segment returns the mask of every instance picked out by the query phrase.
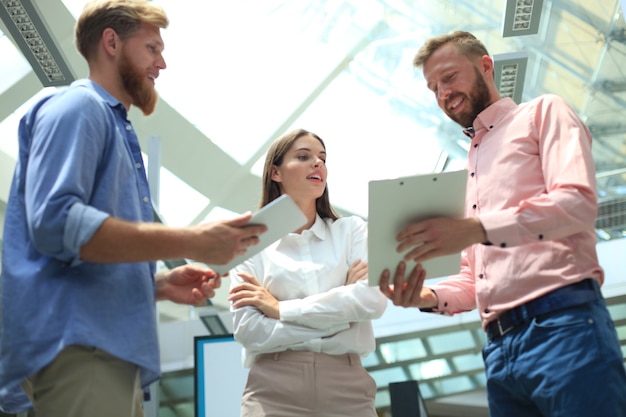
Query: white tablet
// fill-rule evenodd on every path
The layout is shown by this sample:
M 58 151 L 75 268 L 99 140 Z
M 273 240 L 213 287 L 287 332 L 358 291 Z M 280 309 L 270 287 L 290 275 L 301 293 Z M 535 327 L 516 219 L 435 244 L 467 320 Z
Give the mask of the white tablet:
M 306 224 L 307 218 L 293 200 L 288 194 L 283 194 L 254 213 L 249 224 L 263 224 L 267 226 L 267 231 L 259 235 L 259 243 L 248 248 L 245 254 L 235 257 L 232 261 L 225 265 L 208 265 L 208 267 L 220 274 L 224 274 L 233 268 L 259 252 L 285 235 L 298 229 Z
M 462 218 L 464 214 L 464 203 L 466 191 L 467 170 L 403 177 L 394 179 L 369 181 L 368 234 L 368 279 L 371 287 L 379 284 L 381 274 L 384 269 L 389 269 L 392 279 L 397 266 L 405 254 L 396 252 L 397 243 L 395 236 L 409 224 L 435 217 L 445 217 Z M 443 277 L 460 272 L 461 252 L 455 254 L 444 256 L 426 261 L 422 265 L 427 274 L 427 278 Z M 407 264 L 407 273 L 416 265 L 410 260 Z

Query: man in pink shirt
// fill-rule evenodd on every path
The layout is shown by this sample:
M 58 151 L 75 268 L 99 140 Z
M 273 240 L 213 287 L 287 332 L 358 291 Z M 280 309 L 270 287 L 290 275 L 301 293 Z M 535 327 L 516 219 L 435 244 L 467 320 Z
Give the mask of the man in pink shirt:
M 594 225 L 597 209 L 594 162 L 592 157 L 590 132 L 569 105 L 557 95 L 545 95 L 518 106 L 511 98 L 501 98 L 494 82 L 494 65 L 484 45 L 469 32 L 456 32 L 429 39 L 415 56 L 414 65 L 422 69 L 429 88 L 435 94 L 439 107 L 471 137 L 465 215 L 464 219 L 436 218 L 410 225 L 398 234 L 398 252 L 407 252 L 404 258 L 418 263 L 412 271 L 407 271 L 404 261 L 399 264 L 392 280 L 390 270 L 382 274 L 380 288 L 396 305 L 451 315 L 478 308 L 488 340 L 483 352 L 491 417 L 626 416 L 626 374 L 617 334 L 600 290 L 605 275 L 597 260 Z M 463 253 L 460 273 L 430 287 L 424 287 L 425 272 L 419 262 L 459 251 Z

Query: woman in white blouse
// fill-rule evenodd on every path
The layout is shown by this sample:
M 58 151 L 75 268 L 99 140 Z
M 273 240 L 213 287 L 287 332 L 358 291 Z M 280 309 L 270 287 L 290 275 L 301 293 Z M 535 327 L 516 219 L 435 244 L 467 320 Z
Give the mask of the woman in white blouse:
M 371 322 L 383 314 L 388 302 L 377 287 L 369 287 L 367 280 L 367 225 L 360 217 L 352 216 L 339 218 L 330 205 L 327 186 L 326 149 L 323 141 L 316 135 L 304 130 L 297 130 L 286 134 L 272 144 L 266 158 L 263 179 L 262 207 L 284 193 L 290 194 L 308 218 L 308 223 L 301 229 L 284 237 L 231 272 L 230 302 L 234 318 L 235 339 L 243 345 L 244 366 L 251 368 L 243 395 L 241 417 L 315 416 L 334 417 L 375 417 L 375 382 L 361 364 L 361 360 L 376 348 Z

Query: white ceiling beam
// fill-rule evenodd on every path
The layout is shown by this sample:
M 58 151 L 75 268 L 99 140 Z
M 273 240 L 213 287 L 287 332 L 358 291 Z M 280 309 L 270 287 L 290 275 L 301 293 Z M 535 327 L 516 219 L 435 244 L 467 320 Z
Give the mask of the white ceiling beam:
M 42 85 L 35 73 L 32 70 L 1 94 L 0 95 L 0 103 L 3 103 L 0 107 L 0 121 L 4 120 L 28 100 L 36 94 L 42 89 Z
M 203 133 L 190 123 L 164 100 L 160 100 L 154 113 L 146 118 L 138 109 L 131 109 L 130 118 L 140 139 L 142 149 L 148 150 L 148 137 L 155 136 L 160 137 L 162 166 L 170 171 L 197 191 L 211 199 L 215 196 L 220 196 L 220 201 L 212 200 L 211 207 L 218 205 L 233 211 L 240 212 L 249 210 L 257 204 L 260 191 L 260 180 L 207 138 Z M 168 198 L 176 198 L 176 196 L 161 195 L 161 201 Z

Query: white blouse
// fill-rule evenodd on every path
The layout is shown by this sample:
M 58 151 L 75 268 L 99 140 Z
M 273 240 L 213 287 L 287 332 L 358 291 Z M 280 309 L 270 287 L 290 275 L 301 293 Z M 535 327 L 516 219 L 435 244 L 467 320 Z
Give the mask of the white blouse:
M 329 354 L 356 353 L 364 357 L 376 349 L 371 320 L 381 317 L 387 305 L 387 299 L 377 287 L 369 287 L 366 279 L 355 284 L 345 285 L 349 266 L 357 260 L 367 261 L 367 225 L 361 218 L 354 216 L 344 217 L 334 221 L 317 217 L 313 226 L 300 234 L 290 233 L 230 272 L 231 288 L 242 282 L 236 273 L 245 272 L 255 276 L 279 301 L 280 320 L 270 318 L 254 307 L 230 308 L 233 314 L 235 339 L 243 345 L 243 365 L 250 368 L 257 354 L 288 350 L 321 352 Z

